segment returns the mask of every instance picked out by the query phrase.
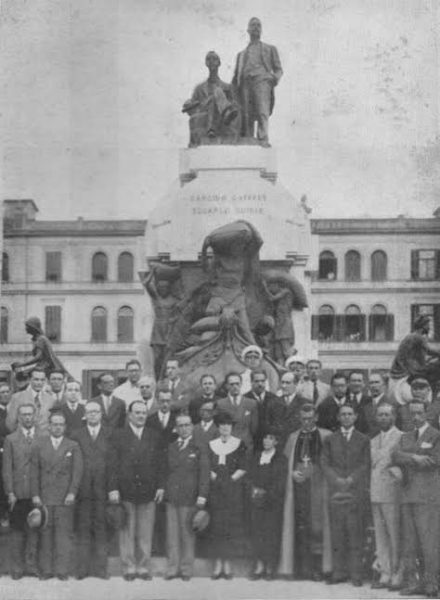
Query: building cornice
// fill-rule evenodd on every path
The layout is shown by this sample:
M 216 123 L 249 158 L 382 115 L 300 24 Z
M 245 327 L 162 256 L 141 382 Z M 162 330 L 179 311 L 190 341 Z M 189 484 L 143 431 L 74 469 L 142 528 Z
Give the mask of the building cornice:
M 325 219 L 310 219 L 312 234 L 327 235 L 338 234 L 347 234 L 345 235 L 359 234 L 370 235 L 375 233 L 381 235 L 385 233 L 396 234 L 407 234 L 413 232 L 420 234 L 440 234 L 440 219 L 430 218 L 402 218 L 381 218 Z

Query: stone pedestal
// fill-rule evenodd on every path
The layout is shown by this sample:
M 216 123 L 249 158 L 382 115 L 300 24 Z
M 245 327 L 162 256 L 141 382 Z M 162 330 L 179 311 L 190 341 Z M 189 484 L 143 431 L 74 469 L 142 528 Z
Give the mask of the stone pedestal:
M 247 220 L 257 229 L 264 241 L 260 254 L 261 267 L 286 268 L 302 283 L 310 298 L 310 282 L 306 272 L 311 250 L 311 234 L 308 216 L 302 206 L 277 180 L 276 154 L 274 149 L 257 146 L 220 146 L 204 146 L 181 150 L 179 179 L 164 198 L 159 201 L 149 216 L 145 236 L 145 249 L 146 261 L 159 260 L 181 265 L 184 288 L 187 293 L 199 283 L 201 277 L 199 259 L 204 238 L 215 228 L 237 220 Z M 295 346 L 301 354 L 309 356 L 312 351 L 310 336 L 310 312 L 306 310 L 293 315 L 296 337 Z

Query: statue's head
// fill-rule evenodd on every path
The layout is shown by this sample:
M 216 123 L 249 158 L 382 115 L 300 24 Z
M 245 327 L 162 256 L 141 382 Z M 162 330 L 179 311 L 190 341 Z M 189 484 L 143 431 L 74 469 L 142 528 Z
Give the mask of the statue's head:
M 260 19 L 254 17 L 249 20 L 247 31 L 251 37 L 255 37 L 259 38 L 261 35 L 262 29 L 262 25 Z
M 171 290 L 170 282 L 167 280 L 159 279 L 156 283 L 156 287 L 158 295 L 163 298 L 167 297 L 170 294 Z
M 220 66 L 221 62 L 219 55 L 214 51 L 210 50 L 207 54 L 205 58 L 205 63 L 208 68 L 209 69 L 213 68 L 217 68 Z

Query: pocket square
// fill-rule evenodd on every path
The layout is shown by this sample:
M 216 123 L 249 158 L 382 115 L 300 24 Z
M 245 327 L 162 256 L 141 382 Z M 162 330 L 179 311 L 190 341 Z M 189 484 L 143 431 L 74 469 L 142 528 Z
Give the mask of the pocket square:
M 70 451 L 66 453 L 65 456 L 67 458 L 71 457 L 72 456 L 72 452 Z
M 431 449 L 433 448 L 433 444 L 429 442 L 423 442 L 420 444 L 420 448 L 423 449 Z
M 190 458 L 195 458 L 196 456 L 196 454 L 194 453 L 190 454 L 187 456 Z
M 245 411 L 244 415 L 245 413 L 245 417 L 246 416 L 250 415 L 250 411 Z

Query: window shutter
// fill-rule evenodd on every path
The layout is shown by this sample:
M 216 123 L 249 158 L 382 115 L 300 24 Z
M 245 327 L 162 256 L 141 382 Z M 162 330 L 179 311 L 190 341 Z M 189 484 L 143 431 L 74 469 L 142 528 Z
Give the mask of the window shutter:
M 364 314 L 360 314 L 359 316 L 360 330 L 360 341 L 364 341 L 366 338 L 366 315 Z
M 411 279 L 415 280 L 419 278 L 419 272 L 418 267 L 419 261 L 418 256 L 419 258 L 419 252 L 416 250 L 412 250 L 411 253 Z
M 414 323 L 414 322 L 418 316 L 419 310 L 419 306 L 415 304 L 413 305 L 411 305 L 411 321 L 410 326 L 411 330 L 412 330 Z
M 311 339 L 316 341 L 319 337 L 319 315 L 312 315 L 311 326 Z
M 437 250 L 436 253 L 436 257 L 435 274 L 435 278 L 438 280 L 440 280 L 440 250 Z
M 1 307 L 0 312 L 0 343 L 7 343 L 8 341 L 8 312 L 7 308 L 3 307 Z
M 440 304 L 435 304 L 434 307 L 434 340 L 436 341 L 440 341 Z
M 58 343 L 61 341 L 61 306 L 45 306 L 45 320 L 46 324 L 45 329 L 46 335 L 51 342 Z
M 392 314 L 387 314 L 385 318 L 385 325 L 386 341 L 393 341 L 394 339 L 394 315 Z
M 343 341 L 345 338 L 345 315 L 336 315 L 335 320 L 335 340 L 338 341 Z
M 369 341 L 374 341 L 374 319 L 375 315 L 371 314 L 369 315 L 368 316 L 368 337 Z
M 61 265 L 61 252 L 57 251 L 53 252 L 46 252 L 46 281 L 58 282 L 62 280 Z

